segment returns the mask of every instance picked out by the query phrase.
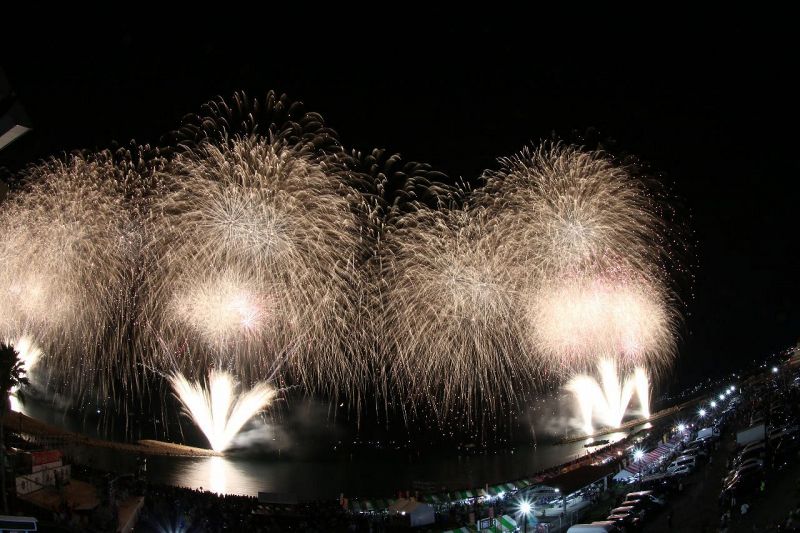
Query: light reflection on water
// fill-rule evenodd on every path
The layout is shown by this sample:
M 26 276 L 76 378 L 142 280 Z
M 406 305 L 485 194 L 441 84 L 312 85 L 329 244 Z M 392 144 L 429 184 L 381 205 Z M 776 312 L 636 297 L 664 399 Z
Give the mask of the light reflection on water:
M 398 490 L 413 490 L 414 481 L 423 481 L 449 490 L 481 487 L 524 477 L 582 456 L 599 448 L 585 448 L 583 441 L 571 443 L 516 447 L 514 453 L 506 452 L 496 454 L 460 456 L 454 453 L 430 453 L 420 457 L 394 453 L 352 455 L 348 458 L 333 458 L 329 460 L 281 460 L 273 458 L 253 457 L 167 458 L 157 457 L 150 458 L 149 479 L 158 482 L 208 490 L 223 493 L 256 495 L 258 491 L 289 493 L 304 499 L 336 499 L 342 491 L 345 495 L 385 497 L 396 495 Z M 613 444 L 627 436 L 627 432 L 616 432 L 602 437 Z
M 339 495 L 385 497 L 396 496 L 398 491 L 413 490 L 415 482 L 423 482 L 438 489 L 444 488 L 448 490 L 476 488 L 521 478 L 569 461 L 598 450 L 598 447 L 584 447 L 585 440 L 563 444 L 517 445 L 514 450 L 482 455 L 460 455 L 452 449 L 425 450 L 419 454 L 389 451 L 368 451 L 346 455 L 333 455 L 312 459 L 271 455 L 193 458 L 149 457 L 147 461 L 147 476 L 150 481 L 221 493 L 255 495 L 260 491 L 293 494 L 302 499 L 336 499 Z M 102 448 L 72 448 L 69 455 L 76 462 L 119 473 L 133 473 L 136 467 L 136 457 Z M 69 428 L 65 417 L 51 412 L 31 412 L 32 416 Z M 597 438 L 613 443 L 626 436 L 628 432 L 616 432 Z M 26 411 L 40 411 L 32 401 L 25 407 Z M 84 427 L 83 432 L 92 433 Z

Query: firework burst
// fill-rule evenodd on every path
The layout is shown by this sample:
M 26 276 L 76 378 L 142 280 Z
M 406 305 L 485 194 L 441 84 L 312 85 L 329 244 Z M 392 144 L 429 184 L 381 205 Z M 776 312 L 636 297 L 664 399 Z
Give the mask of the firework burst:
M 596 357 L 614 358 L 627 368 L 637 365 L 659 368 L 668 363 L 673 353 L 677 314 L 667 272 L 671 260 L 669 244 L 672 238 L 662 215 L 664 205 L 644 180 L 638 178 L 630 167 L 616 164 L 602 153 L 581 151 L 575 148 L 547 144 L 536 151 L 525 150 L 519 156 L 502 160 L 502 170 L 486 173 L 486 186 L 476 194 L 476 201 L 496 214 L 497 223 L 508 243 L 507 267 L 515 270 L 521 306 L 526 314 L 529 348 L 543 364 L 565 375 L 591 366 Z
M 176 156 L 161 176 L 159 194 L 154 199 L 148 224 L 148 264 L 142 316 L 164 357 L 177 357 L 181 370 L 203 370 L 219 358 L 250 380 L 259 380 L 287 353 L 293 353 L 287 364 L 292 375 L 311 388 L 329 392 L 354 387 L 354 380 L 364 378 L 354 354 L 358 352 L 359 298 L 363 292 L 362 275 L 353 268 L 364 244 L 361 224 L 354 208 L 354 191 L 344 184 L 334 167 L 292 148 L 284 142 L 251 137 L 233 139 L 221 145 L 205 143 Z
M 11 193 L 0 212 L 0 223 L 4 229 L 0 242 L 0 261 L 4 267 L 0 273 L 0 336 L 14 338 L 28 335 L 43 350 L 47 370 L 56 386 L 80 393 L 95 391 L 102 395 L 108 393 L 120 367 L 116 358 L 123 353 L 124 337 L 123 324 L 131 303 L 129 296 L 135 277 L 134 268 L 138 239 L 134 211 L 127 200 L 127 190 L 134 178 L 131 168 L 120 164 L 108 152 L 93 156 L 72 156 L 65 160 L 52 160 L 27 170 L 23 185 Z
M 593 366 L 598 358 L 611 360 L 626 372 L 640 367 L 655 373 L 672 359 L 678 315 L 670 275 L 673 236 L 663 214 L 664 201 L 633 169 L 602 154 L 551 144 L 501 160 L 501 169 L 483 173 L 484 186 L 474 191 L 449 185 L 442 174 L 384 151 L 346 152 L 320 116 L 273 92 L 260 101 L 236 94 L 231 105 L 215 99 L 168 136 L 168 146 L 151 154 L 145 146 L 124 153 L 77 156 L 32 167 L 0 211 L 4 233 L 0 240 L 0 339 L 30 335 L 43 352 L 49 374 L 65 387 L 104 396 L 116 382 L 135 382 L 144 367 L 197 379 L 218 363 L 246 383 L 260 383 L 279 366 L 289 379 L 335 398 L 341 393 L 357 400 L 369 382 L 379 389 L 375 396 L 430 408 L 442 420 L 457 411 L 488 416 L 518 401 L 547 374 L 562 378 Z
M 424 403 L 441 418 L 452 415 L 454 407 L 470 418 L 477 413 L 490 413 L 500 406 L 516 400 L 517 392 L 512 383 L 529 381 L 525 378 L 531 369 L 521 348 L 517 303 L 512 272 L 504 261 L 502 242 L 492 239 L 491 222 L 485 214 L 464 209 L 444 210 L 421 208 L 400 219 L 386 235 L 384 256 L 382 333 L 395 386 L 404 398 Z

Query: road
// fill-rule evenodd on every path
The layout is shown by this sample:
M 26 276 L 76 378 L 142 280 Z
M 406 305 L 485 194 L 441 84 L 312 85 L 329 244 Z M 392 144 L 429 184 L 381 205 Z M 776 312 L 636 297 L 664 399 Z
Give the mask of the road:
M 666 509 L 643 529 L 647 532 L 691 532 L 718 531 L 723 510 L 719 504 L 719 495 L 723 478 L 727 474 L 726 461 L 733 458 L 735 449 L 734 433 L 728 431 L 721 442 L 720 449 L 713 454 L 713 462 L 701 468 L 687 479 L 682 494 L 673 498 Z M 785 522 L 791 509 L 795 508 L 799 503 L 798 484 L 800 477 L 800 462 L 796 458 L 788 469 L 776 473 L 768 483 L 764 495 L 756 493 L 753 497 L 737 502 L 737 508 L 731 510 L 731 520 L 728 531 L 732 533 L 759 531 L 778 531 L 777 524 Z M 742 517 L 739 507 L 745 501 L 751 505 L 750 512 Z M 672 516 L 671 526 L 667 523 L 670 512 Z

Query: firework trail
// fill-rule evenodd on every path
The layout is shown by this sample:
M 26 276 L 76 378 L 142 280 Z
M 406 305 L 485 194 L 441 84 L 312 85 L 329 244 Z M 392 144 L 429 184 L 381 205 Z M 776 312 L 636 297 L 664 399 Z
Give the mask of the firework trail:
M 118 162 L 109 152 L 91 156 L 72 156 L 64 160 L 51 160 L 30 168 L 25 174 L 23 184 L 11 193 L 0 211 L 0 224 L 4 229 L 0 245 L 0 336 L 10 338 L 29 336 L 41 349 L 51 385 L 80 395 L 92 392 L 102 395 L 109 393 L 118 370 L 126 365 L 118 364 L 124 341 L 122 326 L 130 305 L 130 289 L 133 283 L 138 236 L 134 212 L 129 203 L 127 190 L 135 178 L 132 168 Z
M 187 414 L 203 432 L 214 451 L 223 452 L 232 444 L 235 437 L 244 425 L 252 418 L 267 407 L 277 395 L 277 391 L 265 382 L 256 383 L 251 389 L 236 394 L 237 384 L 232 375 L 224 371 L 212 370 L 209 374 L 206 387 L 202 382 L 191 382 L 178 372 L 169 378 L 176 396 L 183 406 Z

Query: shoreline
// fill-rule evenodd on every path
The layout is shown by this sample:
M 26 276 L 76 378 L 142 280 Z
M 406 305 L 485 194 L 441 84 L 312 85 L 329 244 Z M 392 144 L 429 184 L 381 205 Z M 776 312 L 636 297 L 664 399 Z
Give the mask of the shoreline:
M 225 455 L 212 450 L 174 443 L 149 439 L 140 440 L 136 443 L 124 443 L 89 437 L 80 433 L 64 430 L 15 411 L 10 411 L 6 416 L 3 422 L 5 427 L 8 431 L 28 435 L 42 439 L 52 439 L 54 445 L 79 444 L 85 446 L 109 449 L 135 454 L 154 456 L 183 457 L 219 457 Z

